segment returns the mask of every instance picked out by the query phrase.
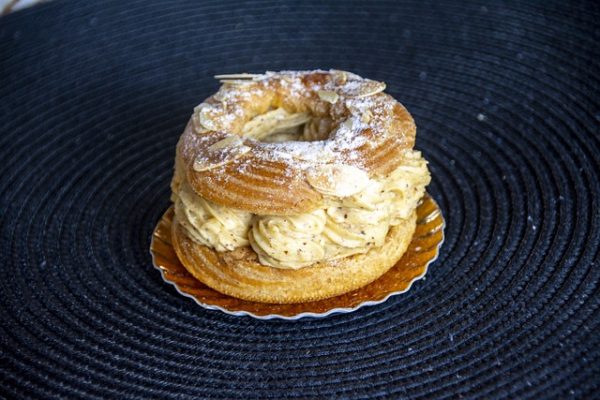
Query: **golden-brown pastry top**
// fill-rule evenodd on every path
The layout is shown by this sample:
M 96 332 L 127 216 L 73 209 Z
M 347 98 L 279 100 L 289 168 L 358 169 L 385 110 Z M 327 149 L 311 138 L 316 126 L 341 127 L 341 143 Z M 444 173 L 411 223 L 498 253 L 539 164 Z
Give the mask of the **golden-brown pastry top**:
M 323 195 L 348 196 L 362 189 L 360 185 L 371 177 L 384 176 L 397 168 L 402 162 L 402 150 L 413 148 L 416 128 L 413 119 L 405 108 L 390 96 L 384 93 L 385 85 L 380 82 L 364 79 L 348 72 L 332 71 L 284 72 L 255 75 L 244 74 L 223 76 L 223 87 L 197 107 L 177 146 L 177 160 L 182 174 L 197 194 L 217 204 L 257 214 L 285 215 L 302 213 L 322 207 Z M 267 117 L 278 118 L 279 113 L 293 123 L 310 125 L 311 129 L 304 137 L 305 141 L 267 142 L 256 136 L 256 125 Z

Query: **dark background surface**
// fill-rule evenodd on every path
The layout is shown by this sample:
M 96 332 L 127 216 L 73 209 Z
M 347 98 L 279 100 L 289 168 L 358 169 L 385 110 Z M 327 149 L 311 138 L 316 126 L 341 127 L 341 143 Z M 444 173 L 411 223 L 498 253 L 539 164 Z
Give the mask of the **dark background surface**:
M 260 398 L 308 397 L 369 398 L 599 398 L 600 354 L 599 280 L 600 202 L 599 7 L 592 2 L 446 3 L 415 1 L 363 3 L 318 1 L 297 3 L 164 1 L 96 2 L 59 0 L 0 18 L 0 395 L 9 398 L 146 398 L 169 397 Z M 446 242 L 424 281 L 384 304 L 320 320 L 266 322 L 204 310 L 166 284 L 152 266 L 148 250 L 151 230 L 168 203 L 174 146 L 194 106 L 219 88 L 213 74 L 336 67 L 388 83 L 388 91 L 410 109 L 418 125 L 417 146 L 430 162 L 433 180 L 429 190 L 441 205 L 447 222 Z

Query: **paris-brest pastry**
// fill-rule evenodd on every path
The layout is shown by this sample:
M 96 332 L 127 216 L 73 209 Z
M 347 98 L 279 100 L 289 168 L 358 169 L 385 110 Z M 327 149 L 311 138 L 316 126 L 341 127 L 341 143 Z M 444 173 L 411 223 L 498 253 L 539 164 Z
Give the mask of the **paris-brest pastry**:
M 179 260 L 194 277 L 215 290 L 241 299 L 271 303 L 293 303 L 317 300 L 352 291 L 374 281 L 396 264 L 406 250 L 415 229 L 416 208 L 430 179 L 426 161 L 414 147 L 416 129 L 412 117 L 402 105 L 384 91 L 385 83 L 365 79 L 346 71 L 289 71 L 216 76 L 223 82 L 220 90 L 197 106 L 177 146 L 172 192 L 175 212 L 172 227 L 172 241 Z

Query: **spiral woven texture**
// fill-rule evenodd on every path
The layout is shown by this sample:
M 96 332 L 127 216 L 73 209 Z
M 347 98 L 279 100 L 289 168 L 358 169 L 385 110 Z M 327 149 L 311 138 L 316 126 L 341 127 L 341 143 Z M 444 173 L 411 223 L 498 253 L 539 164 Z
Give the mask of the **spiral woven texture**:
M 0 201 L 0 398 L 406 398 L 417 399 L 462 398 L 534 399 L 599 398 L 600 354 L 599 248 L 600 244 L 600 8 L 595 2 L 448 3 L 411 0 L 400 2 L 279 2 L 115 1 L 97 2 L 57 0 L 0 18 Z M 430 162 L 433 181 L 428 190 L 441 206 L 446 220 L 445 244 L 425 280 L 417 282 L 408 293 L 353 313 L 315 320 L 263 321 L 203 309 L 165 283 L 152 265 L 148 250 L 153 227 L 167 207 L 175 144 L 194 106 L 217 89 L 215 73 L 316 68 L 340 68 L 387 83 L 388 90 L 412 112 L 418 127 L 417 146 Z

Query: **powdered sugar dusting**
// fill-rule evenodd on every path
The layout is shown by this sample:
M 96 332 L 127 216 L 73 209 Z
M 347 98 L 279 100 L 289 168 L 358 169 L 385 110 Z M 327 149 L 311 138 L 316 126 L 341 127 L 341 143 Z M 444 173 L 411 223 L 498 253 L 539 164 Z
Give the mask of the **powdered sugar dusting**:
M 335 70 L 315 70 L 311 71 L 293 71 L 267 72 L 263 74 L 244 74 L 220 75 L 224 83 L 218 92 L 195 109 L 195 119 L 205 130 L 230 132 L 234 134 L 241 134 L 244 124 L 256 116 L 251 111 L 257 99 L 264 99 L 268 96 L 289 99 L 288 108 L 298 103 L 315 115 L 326 115 L 332 122 L 332 129 L 327 139 L 314 141 L 293 141 L 274 143 L 266 143 L 248 138 L 243 142 L 251 148 L 250 154 L 262 160 L 281 162 L 287 166 L 285 174 L 289 176 L 302 176 L 306 170 L 319 164 L 329 164 L 350 165 L 365 170 L 365 151 L 389 137 L 389 121 L 393 119 L 393 109 L 397 101 L 381 92 L 386 88 L 384 83 L 366 79 L 348 72 Z M 241 173 L 248 166 L 243 158 L 235 160 Z M 305 112 L 302 110 L 287 110 L 291 112 Z M 323 100 L 323 93 L 327 94 Z

